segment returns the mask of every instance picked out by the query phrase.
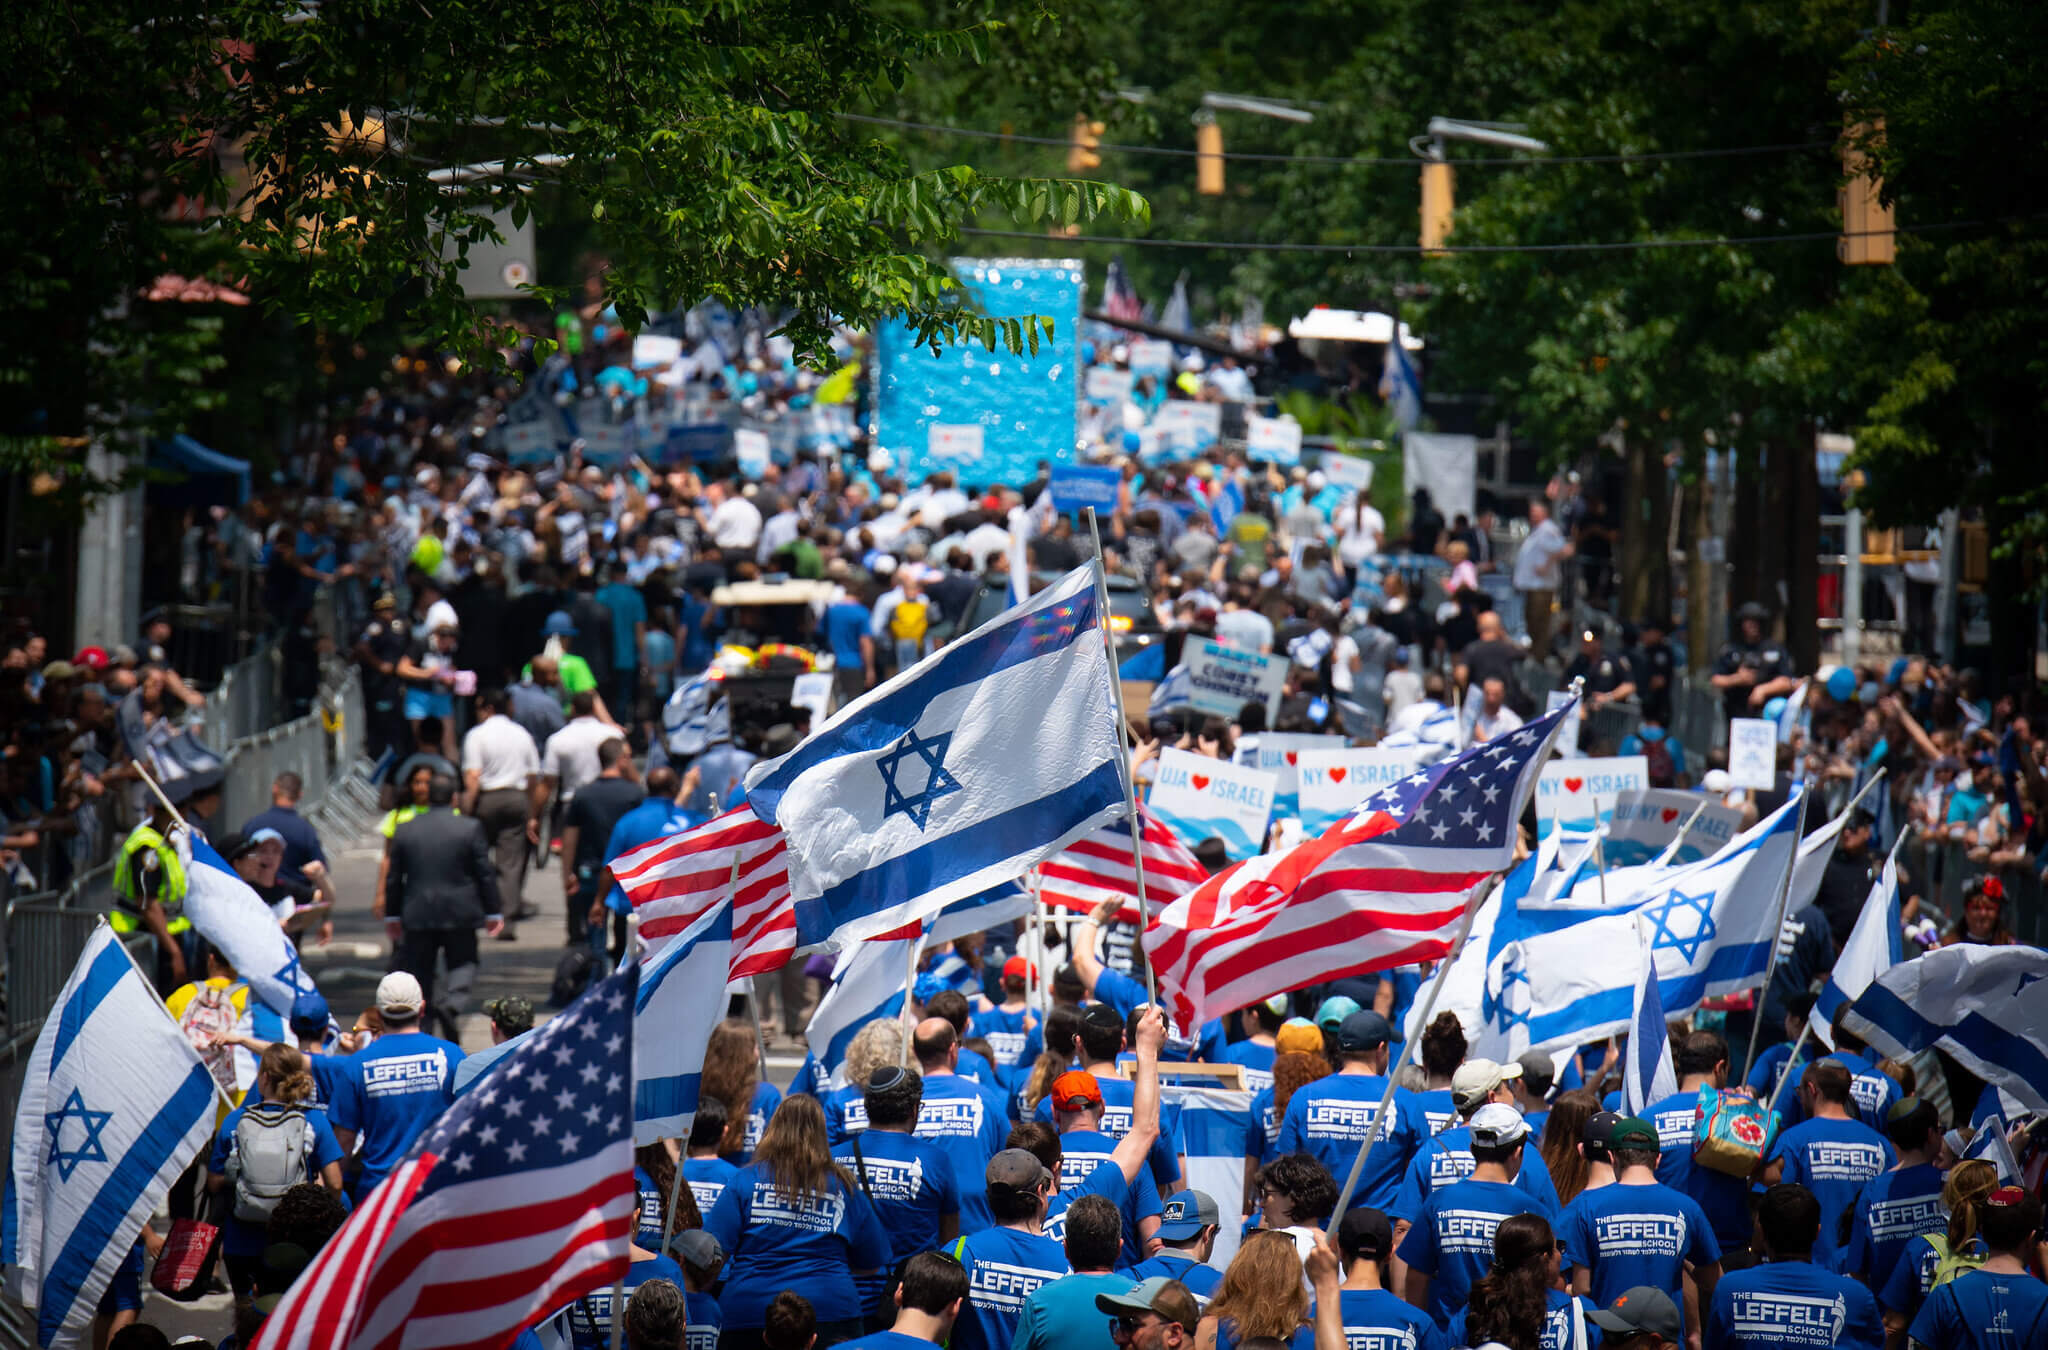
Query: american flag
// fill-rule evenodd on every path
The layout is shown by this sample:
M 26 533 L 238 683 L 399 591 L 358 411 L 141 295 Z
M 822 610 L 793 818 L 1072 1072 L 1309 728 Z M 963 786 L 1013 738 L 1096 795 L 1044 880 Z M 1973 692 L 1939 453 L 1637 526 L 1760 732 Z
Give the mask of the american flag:
M 796 917 L 791 896 L 783 832 L 742 804 L 685 833 L 662 838 L 620 856 L 611 863 L 612 874 L 639 916 L 639 935 L 655 950 L 733 892 L 732 980 L 772 972 L 789 963 L 797 944 Z M 737 886 L 732 869 L 738 859 Z
M 632 1158 L 632 1028 L 638 965 L 629 965 L 593 988 L 530 1037 L 427 1129 L 401 1164 L 366 1198 L 289 1290 L 258 1336 L 251 1350 L 501 1350 L 512 1337 L 570 1300 L 623 1277 L 638 1210 Z
M 1137 890 L 1128 823 L 1119 821 L 1083 838 L 1040 865 L 1040 897 L 1051 904 L 1086 913 L 1112 897 L 1125 903 L 1119 917 L 1134 923 L 1137 918 Z M 1168 825 L 1140 803 L 1139 810 L 1142 819 L 1147 903 L 1153 913 L 1201 884 L 1209 874 Z
M 1143 308 L 1127 273 L 1120 261 L 1114 260 L 1109 263 L 1105 273 L 1102 296 L 1102 309 L 1113 321 L 1135 321 L 1142 318 Z
M 1330 830 L 1283 853 L 1256 856 L 1219 874 L 1161 911 L 1143 941 L 1163 991 L 1170 995 L 1181 1023 L 1190 1027 L 1261 999 L 1316 982 L 1447 956 L 1466 905 L 1477 885 L 1512 862 L 1518 820 L 1568 706 L 1519 730 L 1381 788 Z

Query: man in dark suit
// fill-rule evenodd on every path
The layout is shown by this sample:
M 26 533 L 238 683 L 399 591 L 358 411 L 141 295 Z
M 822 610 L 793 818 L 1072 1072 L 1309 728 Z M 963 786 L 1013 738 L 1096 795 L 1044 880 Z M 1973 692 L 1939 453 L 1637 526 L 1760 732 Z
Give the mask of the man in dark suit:
M 478 928 L 493 936 L 504 929 L 501 895 L 482 823 L 453 811 L 455 780 L 439 773 L 430 782 L 428 811 L 399 826 L 393 836 L 387 882 L 386 928 L 393 945 L 393 968 L 413 974 L 426 994 L 427 1008 L 449 1040 L 458 1040 L 456 1018 L 466 1006 L 478 963 Z M 447 980 L 443 999 L 433 995 L 437 954 L 446 956 Z

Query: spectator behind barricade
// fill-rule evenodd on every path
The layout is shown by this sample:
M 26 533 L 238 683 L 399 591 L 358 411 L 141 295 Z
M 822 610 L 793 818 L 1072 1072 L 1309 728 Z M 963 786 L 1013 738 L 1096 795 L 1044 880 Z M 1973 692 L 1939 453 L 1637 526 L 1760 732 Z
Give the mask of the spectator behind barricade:
M 2018 941 L 2005 920 L 2006 893 L 2002 881 L 1994 876 L 1972 877 L 1964 882 L 1962 910 L 1959 920 L 1941 937 L 1941 945 L 1948 946 L 1963 943 L 1991 945 L 2013 945 Z
M 1530 527 L 1517 552 L 1513 572 L 1513 583 L 1523 602 L 1525 623 L 1530 639 L 1530 656 L 1540 663 L 1547 663 L 1553 654 L 1550 646 L 1554 620 L 1553 611 L 1562 582 L 1559 563 L 1575 551 L 1551 516 L 1546 501 L 1532 499 L 1527 510 Z
M 1784 646 L 1767 638 L 1768 611 L 1755 602 L 1745 603 L 1736 610 L 1736 637 L 1718 654 L 1710 678 L 1713 687 L 1721 692 L 1725 716 L 1731 718 L 1759 716 L 1764 705 L 1773 697 L 1788 696 L 1798 687 L 1794 664 Z
M 1607 653 L 1601 631 L 1593 626 L 1581 630 L 1579 652 L 1560 677 L 1561 684 L 1567 687 L 1577 678 L 1585 681 L 1584 697 L 1589 708 L 1597 709 L 1608 703 L 1629 700 L 1636 692 L 1636 683 L 1625 657 Z
M 440 740 L 433 746 L 444 758 L 452 760 L 456 752 L 453 730 L 455 708 L 453 690 L 457 677 L 454 655 L 459 634 L 451 610 L 449 618 L 433 627 L 418 629 L 397 664 L 397 673 L 404 687 L 404 716 L 414 730 L 416 743 L 421 741 L 426 720 L 432 718 L 440 730 Z
M 319 863 L 324 870 L 327 861 L 316 828 L 301 815 L 298 808 L 303 796 L 303 780 L 296 772 L 287 771 L 278 775 L 271 784 L 271 807 L 250 818 L 243 826 L 243 835 L 252 836 L 260 829 L 276 830 L 285 846 L 279 875 L 292 882 L 310 882 L 311 878 L 305 870 L 308 863 Z

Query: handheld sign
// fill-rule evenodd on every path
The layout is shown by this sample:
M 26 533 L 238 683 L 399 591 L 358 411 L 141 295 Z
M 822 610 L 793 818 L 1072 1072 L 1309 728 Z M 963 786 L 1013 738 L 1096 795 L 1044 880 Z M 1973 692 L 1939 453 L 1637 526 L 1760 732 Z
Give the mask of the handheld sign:
M 1247 419 L 1247 453 L 1249 458 L 1291 467 L 1300 463 L 1303 433 L 1300 425 L 1292 416 L 1282 416 L 1274 418 L 1252 416 Z
M 1304 749 L 1298 761 L 1300 817 L 1305 833 L 1320 834 L 1348 814 L 1373 793 L 1412 773 L 1418 764 L 1419 747 L 1379 748 Z
M 1730 841 L 1738 831 L 1741 813 L 1695 793 L 1672 789 L 1651 789 L 1618 793 L 1610 818 L 1608 833 L 1602 848 L 1608 868 L 1643 865 L 1654 861 L 1685 831 L 1672 861 L 1681 864 L 1697 861 L 1715 852 Z
M 1539 776 L 1536 801 L 1537 834 L 1540 840 L 1559 828 L 1587 834 L 1610 820 L 1617 797 L 1623 792 L 1648 789 L 1647 762 L 1643 756 L 1613 757 L 1547 763 Z
M 1338 735 L 1265 732 L 1246 738 L 1250 745 L 1240 744 L 1236 762 L 1276 775 L 1275 814 L 1282 818 L 1298 814 L 1299 777 L 1296 764 L 1301 754 L 1308 751 L 1340 749 L 1346 744 L 1346 738 Z
M 1222 840 L 1226 854 L 1234 862 L 1260 853 L 1274 799 L 1275 775 L 1172 748 L 1163 749 L 1148 801 L 1151 811 L 1167 823 L 1190 847 L 1212 836 Z
M 1128 397 L 1134 383 L 1133 372 L 1108 366 L 1095 366 L 1088 369 L 1085 379 L 1085 390 L 1088 401 L 1093 404 L 1105 405 L 1116 403 Z
M 1172 343 L 1161 340 L 1145 339 L 1132 342 L 1129 347 L 1128 369 L 1131 375 L 1137 378 L 1146 375 L 1164 376 L 1170 373 L 1174 363 L 1174 349 Z
M 1196 711 L 1235 718 L 1247 702 L 1261 702 L 1267 706 L 1269 718 L 1275 715 L 1285 676 L 1284 658 L 1240 650 L 1212 640 L 1203 642 L 1186 658 L 1191 688 L 1191 705 Z
M 1159 406 L 1151 424 L 1173 449 L 1184 454 L 1200 453 L 1214 447 L 1220 438 L 1221 422 L 1221 405 L 1184 400 L 1170 400 Z
M 934 423 L 929 427 L 927 452 L 932 460 L 950 463 L 978 463 L 983 459 L 985 437 L 984 428 L 977 423 L 957 424 Z
M 1113 467 L 1103 465 L 1055 464 L 1052 468 L 1048 486 L 1056 509 L 1063 512 L 1078 511 L 1091 506 L 1101 515 L 1113 512 L 1117 503 L 1120 473 Z
M 1777 738 L 1777 725 L 1773 720 L 1738 718 L 1729 722 L 1728 769 L 1731 782 L 1738 787 L 1768 791 L 1775 786 Z

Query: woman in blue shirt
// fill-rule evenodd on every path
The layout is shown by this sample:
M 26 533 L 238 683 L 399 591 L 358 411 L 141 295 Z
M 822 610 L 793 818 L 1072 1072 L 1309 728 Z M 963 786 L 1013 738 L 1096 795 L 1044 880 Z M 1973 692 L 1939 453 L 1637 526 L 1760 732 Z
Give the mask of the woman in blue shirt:
M 714 1029 L 708 1041 L 701 1078 L 702 1095 L 719 1099 L 727 1107 L 728 1129 L 719 1151 L 721 1156 L 735 1165 L 746 1164 L 781 1099 L 781 1092 L 761 1077 L 760 1055 L 756 1045 L 754 1028 L 745 1020 L 729 1017 Z
M 738 1171 L 706 1220 L 705 1228 L 728 1254 L 721 1304 L 723 1320 L 722 1350 L 757 1350 L 769 1303 L 783 1290 L 800 1290 L 815 1308 L 820 1348 L 854 1338 L 862 1334 L 861 1305 L 855 1277 L 888 1268 L 893 1261 L 890 1241 L 868 1199 L 845 1170 L 833 1162 L 826 1139 L 823 1110 L 815 1098 L 800 1095 L 783 1100 L 762 1136 L 753 1161 Z
M 639 1206 L 635 1244 L 652 1251 L 661 1252 L 666 1218 L 671 1197 L 675 1198 L 677 1211 L 673 1223 L 665 1225 L 671 1233 L 702 1227 L 702 1217 L 694 1195 L 687 1185 L 677 1189 L 677 1165 L 666 1141 L 659 1141 L 635 1148 L 634 1174 Z
M 255 1084 L 258 1100 L 245 1102 L 223 1119 L 209 1159 L 208 1191 L 232 1191 L 222 1238 L 222 1255 L 238 1305 L 247 1306 L 266 1242 L 268 1215 L 294 1175 L 297 1181 L 316 1180 L 338 1196 L 343 1188 L 341 1164 L 344 1154 L 319 1103 L 305 1054 L 289 1044 L 274 1042 L 261 1054 Z M 303 1165 L 281 1164 L 275 1150 L 295 1146 L 303 1155 Z
M 1291 1350 L 1315 1350 L 1314 1327 L 1308 1322 L 1309 1302 L 1294 1238 L 1288 1233 L 1272 1230 L 1250 1234 L 1233 1258 L 1198 1327 L 1196 1341 L 1201 1350 L 1229 1350 L 1257 1338 L 1273 1338 L 1289 1345 Z
M 1587 1305 L 1559 1290 L 1559 1244 L 1550 1223 L 1538 1214 L 1521 1214 L 1503 1220 L 1494 1234 L 1494 1256 L 1489 1271 L 1473 1283 L 1465 1309 L 1452 1314 L 1446 1329 L 1452 1345 L 1483 1345 L 1493 1341 L 1509 1345 L 1537 1344 L 1541 1350 L 1572 1350 L 1576 1342 L 1572 1320 L 1583 1317 Z M 1585 1345 L 1599 1344 L 1599 1333 L 1588 1327 Z

